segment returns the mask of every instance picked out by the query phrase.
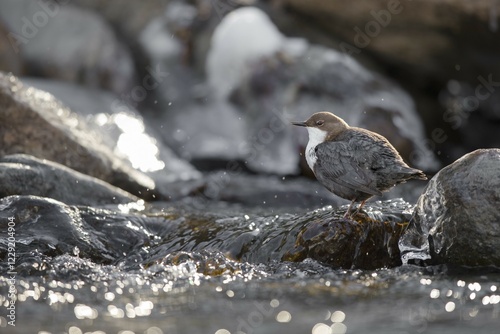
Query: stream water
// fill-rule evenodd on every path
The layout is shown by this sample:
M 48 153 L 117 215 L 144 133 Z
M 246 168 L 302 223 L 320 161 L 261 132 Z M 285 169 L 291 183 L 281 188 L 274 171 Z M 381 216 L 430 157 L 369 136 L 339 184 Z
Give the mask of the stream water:
M 497 333 L 500 326 L 500 273 L 492 268 L 470 269 L 442 266 L 422 267 L 407 265 L 369 270 L 335 268 L 308 258 L 296 262 L 284 261 L 283 257 L 293 244 L 303 224 L 312 218 L 341 214 L 329 207 L 307 212 L 298 207 L 292 214 L 289 208 L 255 208 L 220 202 L 205 202 L 187 201 L 101 208 L 68 207 L 34 198 L 11 197 L 3 200 L 1 220 L 5 225 L 10 214 L 20 221 L 16 227 L 17 236 L 15 273 L 12 280 L 6 263 L 1 264 L 0 291 L 0 330 L 6 333 L 143 333 L 148 334 L 171 333 L 314 333 Z M 371 203 L 366 209 L 371 216 L 381 215 L 391 207 L 402 213 L 409 205 L 401 200 Z M 9 289 L 15 289 L 15 328 L 9 316 Z M 78 222 L 77 229 L 63 228 L 66 220 L 71 228 Z M 33 206 L 37 215 L 31 216 Z

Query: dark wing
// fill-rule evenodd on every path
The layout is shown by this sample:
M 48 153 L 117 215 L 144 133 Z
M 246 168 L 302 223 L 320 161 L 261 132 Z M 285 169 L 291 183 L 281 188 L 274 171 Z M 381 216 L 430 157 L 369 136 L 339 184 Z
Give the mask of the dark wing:
M 426 179 L 425 174 L 417 169 L 410 168 L 403 160 L 395 148 L 382 136 L 364 129 L 352 128 L 356 131 L 348 133 L 347 143 L 357 152 L 364 152 L 358 156 L 358 163 L 364 165 L 377 176 L 377 183 L 376 187 L 381 190 L 386 190 L 397 184 L 413 178 L 420 179 Z
M 374 182 L 374 176 L 369 164 L 362 162 L 369 158 L 371 162 L 371 157 L 364 157 L 364 152 L 356 151 L 356 158 L 353 157 L 354 150 L 348 143 L 344 142 L 327 141 L 316 146 L 315 151 L 318 159 L 315 168 L 322 174 L 336 183 L 350 189 L 378 196 L 382 194 L 376 187 L 376 182 Z

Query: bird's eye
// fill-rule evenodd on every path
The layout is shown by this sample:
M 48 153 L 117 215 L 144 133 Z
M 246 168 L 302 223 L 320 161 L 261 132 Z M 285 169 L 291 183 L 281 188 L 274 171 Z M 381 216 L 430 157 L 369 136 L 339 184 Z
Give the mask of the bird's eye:
M 316 121 L 316 123 L 317 126 L 321 126 L 325 123 L 324 122 L 323 120 L 320 120 Z

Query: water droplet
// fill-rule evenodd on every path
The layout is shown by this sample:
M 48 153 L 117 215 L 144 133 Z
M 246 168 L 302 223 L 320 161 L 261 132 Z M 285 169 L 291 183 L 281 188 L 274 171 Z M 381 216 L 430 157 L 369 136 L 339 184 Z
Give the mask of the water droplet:
M 344 321 L 345 319 L 345 313 L 341 311 L 334 311 L 331 317 L 331 321 L 334 322 L 340 323 Z
M 291 314 L 287 311 L 280 311 L 276 316 L 276 320 L 281 323 L 286 323 L 291 321 Z

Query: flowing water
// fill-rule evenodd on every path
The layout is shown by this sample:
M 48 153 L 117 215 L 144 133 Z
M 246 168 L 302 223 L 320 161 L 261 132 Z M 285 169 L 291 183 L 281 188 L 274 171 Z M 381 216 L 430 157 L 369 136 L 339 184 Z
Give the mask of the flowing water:
M 341 214 L 328 207 L 309 212 L 299 207 L 292 214 L 290 208 L 258 208 L 220 202 L 187 201 L 101 208 L 69 207 L 35 198 L 10 197 L 2 200 L 0 220 L 5 226 L 9 215 L 15 215 L 17 233 L 15 274 L 9 274 L 10 269 L 5 261 L 1 264 L 0 291 L 0 331 L 7 333 L 147 333 L 314 333 L 497 333 L 500 327 L 500 273 L 494 268 L 470 269 L 442 266 L 422 267 L 407 265 L 369 270 L 334 268 L 309 258 L 294 262 L 284 260 L 305 223 L 317 217 L 324 217 Z M 371 216 L 383 215 L 390 208 L 403 213 L 409 206 L 406 202 L 396 200 L 375 203 L 366 208 Z M 15 289 L 15 328 L 7 314 L 13 285 Z M 6 245 L 0 244 L 3 256 Z

